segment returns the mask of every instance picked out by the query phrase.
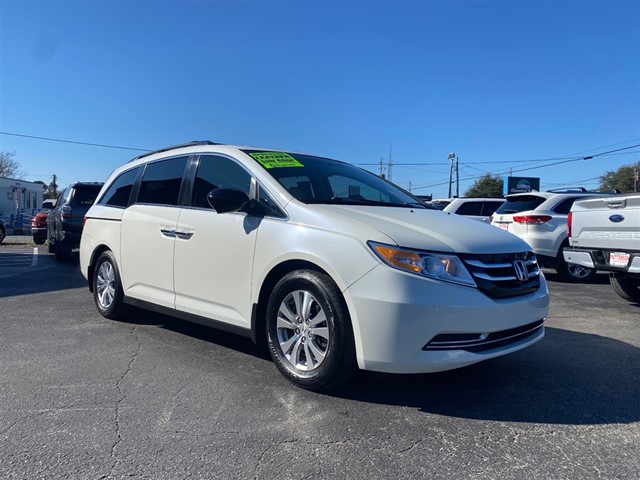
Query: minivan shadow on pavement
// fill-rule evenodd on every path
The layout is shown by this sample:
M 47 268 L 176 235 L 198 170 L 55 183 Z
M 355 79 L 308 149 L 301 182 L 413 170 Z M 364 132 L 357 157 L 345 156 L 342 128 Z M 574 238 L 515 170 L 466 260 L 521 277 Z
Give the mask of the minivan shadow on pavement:
M 34 255 L 33 248 L 28 247 L 22 248 L 3 248 L 0 254 L 0 298 L 13 296 L 34 294 L 86 287 L 87 283 L 80 272 L 77 252 L 64 262 L 56 262 L 53 255 L 44 253 L 44 248 L 38 249 L 38 254 Z
M 448 372 L 422 375 L 397 375 L 366 373 L 353 385 L 339 393 L 341 397 L 354 400 L 416 408 L 427 413 L 456 417 L 497 421 L 580 425 L 636 422 L 640 420 L 640 411 L 637 404 L 640 393 L 640 349 L 624 342 L 601 336 L 547 327 L 545 338 L 539 343 L 521 352 Z
M 640 411 L 637 407 L 637 400 L 640 396 L 640 349 L 624 342 L 602 336 L 547 327 L 545 337 L 540 343 L 520 352 L 453 371 L 429 374 L 399 375 L 360 371 L 347 386 L 320 395 L 368 403 L 413 408 L 426 413 L 462 418 L 516 422 L 582 425 L 617 423 L 631 423 L 640 421 Z M 154 325 L 248 355 L 246 361 L 252 363 L 254 368 L 265 368 L 265 379 L 276 371 L 268 355 L 246 338 L 154 313 L 136 310 L 127 323 L 139 325 Z M 283 388 L 292 389 L 300 400 L 317 395 L 285 383 Z

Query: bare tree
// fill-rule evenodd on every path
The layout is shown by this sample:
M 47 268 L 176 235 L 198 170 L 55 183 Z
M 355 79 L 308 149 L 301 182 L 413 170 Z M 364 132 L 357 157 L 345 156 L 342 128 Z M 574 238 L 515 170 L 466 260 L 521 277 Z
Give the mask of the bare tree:
M 12 178 L 17 179 L 23 179 L 24 173 L 21 168 L 21 166 L 13 157 L 16 155 L 15 152 L 0 152 L 0 177 Z

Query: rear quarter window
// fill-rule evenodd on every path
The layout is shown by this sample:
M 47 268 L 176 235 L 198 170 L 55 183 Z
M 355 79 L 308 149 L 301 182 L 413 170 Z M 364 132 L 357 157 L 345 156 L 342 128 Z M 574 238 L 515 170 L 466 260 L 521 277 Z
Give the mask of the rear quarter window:
M 562 214 L 568 214 L 572 207 L 573 203 L 579 199 L 583 199 L 586 197 L 576 197 L 572 198 L 568 198 L 564 200 L 557 205 L 551 210 L 555 212 L 555 213 Z
M 139 167 L 134 169 L 124 172 L 117 177 L 108 188 L 107 190 L 98 203 L 104 205 L 120 207 L 126 207 L 128 206 L 132 188 L 139 170 Z

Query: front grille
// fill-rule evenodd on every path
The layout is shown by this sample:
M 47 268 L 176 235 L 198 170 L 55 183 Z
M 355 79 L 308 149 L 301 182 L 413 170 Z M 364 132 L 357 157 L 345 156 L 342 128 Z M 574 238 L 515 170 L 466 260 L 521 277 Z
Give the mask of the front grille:
M 476 353 L 491 350 L 518 342 L 537 335 L 543 328 L 544 319 L 516 328 L 490 333 L 481 333 L 441 334 L 436 336 L 421 349 L 427 351 L 450 350 L 462 350 Z
M 501 254 L 459 255 L 474 279 L 479 289 L 491 298 L 503 298 L 523 295 L 536 291 L 540 286 L 540 270 L 535 255 L 531 252 L 521 252 L 523 253 Z M 518 279 L 518 268 L 522 276 Z

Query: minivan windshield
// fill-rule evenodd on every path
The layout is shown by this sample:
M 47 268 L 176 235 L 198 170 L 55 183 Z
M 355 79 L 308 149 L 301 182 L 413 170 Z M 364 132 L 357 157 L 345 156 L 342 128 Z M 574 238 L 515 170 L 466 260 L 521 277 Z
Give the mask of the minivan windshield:
M 389 206 L 420 208 L 429 208 L 418 199 L 391 183 L 367 171 L 346 163 L 330 159 L 294 153 L 248 150 L 243 150 L 259 164 L 297 199 L 308 204 L 331 204 L 354 205 Z

